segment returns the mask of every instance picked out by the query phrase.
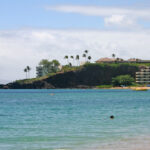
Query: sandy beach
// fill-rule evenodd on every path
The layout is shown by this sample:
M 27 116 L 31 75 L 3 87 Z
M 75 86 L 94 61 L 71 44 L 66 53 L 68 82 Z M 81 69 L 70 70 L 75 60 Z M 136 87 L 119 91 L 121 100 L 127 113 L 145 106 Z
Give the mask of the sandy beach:
M 133 90 L 138 89 L 145 89 L 150 90 L 150 87 L 136 87 L 132 86 L 134 87 L 117 87 L 105 88 L 99 88 L 102 89 L 129 89 Z

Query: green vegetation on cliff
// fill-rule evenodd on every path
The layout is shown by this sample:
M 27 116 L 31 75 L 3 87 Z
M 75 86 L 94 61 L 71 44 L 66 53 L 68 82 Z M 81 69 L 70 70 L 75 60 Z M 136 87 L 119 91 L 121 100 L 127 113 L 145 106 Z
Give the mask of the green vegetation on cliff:
M 134 82 L 134 78 L 129 75 L 122 75 L 112 78 L 112 84 L 115 86 L 129 86 L 133 84 Z

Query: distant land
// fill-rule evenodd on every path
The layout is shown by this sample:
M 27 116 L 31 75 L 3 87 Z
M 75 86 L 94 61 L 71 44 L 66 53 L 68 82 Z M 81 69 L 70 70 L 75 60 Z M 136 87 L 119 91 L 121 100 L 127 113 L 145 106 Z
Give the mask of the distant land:
M 25 72 L 26 79 L 14 81 L 9 83 L 9 81 L 5 80 L 0 80 L 0 88 L 3 89 L 51 89 L 74 88 L 112 88 L 116 87 L 139 86 L 147 86 L 148 83 L 150 83 L 150 60 L 145 60 L 134 58 L 132 58 L 125 60 L 121 58 L 116 58 L 116 54 L 112 54 L 111 58 L 104 57 L 99 59 L 93 63 L 91 63 L 92 57 L 88 54 L 89 50 L 85 50 L 82 56 L 76 55 L 77 56 L 70 56 L 66 55 L 64 58 L 68 64 L 62 66 L 59 61 L 54 59 L 55 60 L 42 59 L 36 67 L 36 78 L 30 78 L 30 72 L 32 68 L 30 66 L 26 66 L 23 71 Z M 85 60 L 82 64 L 81 59 L 83 57 Z
M 140 70 L 140 67 L 146 66 L 150 66 L 150 63 L 145 63 L 147 64 L 141 63 L 88 63 L 84 65 L 74 68 L 72 66 L 72 70 L 70 69 L 66 71 L 60 72 L 50 75 L 42 77 L 29 79 L 20 80 L 0 86 L 0 88 L 11 89 L 49 89 L 68 88 L 93 88 L 104 85 L 112 85 L 112 79 L 120 75 L 129 75 L 133 78 L 135 79 L 135 76 L 136 72 Z

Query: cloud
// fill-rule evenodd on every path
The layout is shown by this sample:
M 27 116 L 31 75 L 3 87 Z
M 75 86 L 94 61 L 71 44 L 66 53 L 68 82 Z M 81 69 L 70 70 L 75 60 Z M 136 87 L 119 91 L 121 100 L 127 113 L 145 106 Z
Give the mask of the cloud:
M 102 57 L 111 57 L 111 54 L 114 53 L 119 57 L 126 58 L 134 57 L 146 59 L 150 59 L 148 55 L 150 47 L 149 45 L 150 41 L 150 30 L 132 31 L 127 32 L 123 31 L 113 31 L 91 30 L 52 30 L 48 29 L 43 30 L 33 29 L 25 30 L 18 30 L 0 31 L 0 79 L 5 80 L 14 80 L 18 79 L 25 78 L 25 74 L 24 74 L 23 70 L 28 64 L 32 68 L 31 72 L 31 76 L 34 77 L 35 75 L 35 68 L 39 61 L 44 58 L 49 59 L 57 59 L 61 61 L 64 65 L 67 62 L 63 59 L 65 55 L 74 55 L 78 54 L 82 55 L 83 51 L 87 48 L 90 52 L 89 55 L 91 55 L 94 61 Z
M 104 18 L 106 25 L 119 25 L 123 27 L 134 26 L 134 28 L 137 23 L 138 18 L 139 19 L 150 20 L 150 11 L 149 9 L 133 8 L 127 8 L 113 7 L 109 7 L 91 6 L 87 6 L 69 5 L 58 5 L 54 6 L 47 6 L 46 9 L 49 10 L 54 11 L 58 11 L 68 13 L 75 13 L 90 16 L 99 16 Z
M 130 14 L 141 17 L 146 17 L 150 18 L 149 14 L 150 12 L 150 10 L 148 9 L 142 9 L 128 8 L 112 7 L 108 7 L 92 6 L 86 6 L 70 5 L 58 5 L 54 6 L 47 6 L 46 9 L 49 10 L 53 10 L 62 12 L 73 13 L 77 13 L 85 15 L 98 16 L 109 16 L 114 14 L 115 15 L 132 15 Z
M 111 26 L 124 27 L 128 27 L 133 26 L 131 27 L 135 26 L 133 27 L 138 27 L 137 23 L 136 25 L 136 21 L 133 17 L 132 19 L 127 17 L 128 16 L 120 15 L 113 15 L 109 17 L 106 17 L 104 20 L 104 21 L 107 26 Z

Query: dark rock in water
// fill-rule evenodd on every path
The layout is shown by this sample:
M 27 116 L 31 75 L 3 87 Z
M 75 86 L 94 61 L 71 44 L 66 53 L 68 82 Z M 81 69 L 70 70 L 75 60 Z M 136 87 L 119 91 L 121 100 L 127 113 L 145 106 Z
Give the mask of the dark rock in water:
M 45 81 L 41 80 L 42 81 L 36 81 L 32 83 L 23 83 L 23 84 L 16 82 L 10 83 L 4 86 L 2 87 L 6 89 L 6 88 L 13 89 L 54 89 L 55 87 L 51 84 Z

